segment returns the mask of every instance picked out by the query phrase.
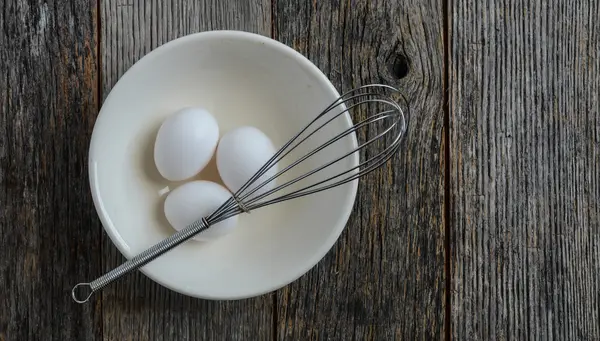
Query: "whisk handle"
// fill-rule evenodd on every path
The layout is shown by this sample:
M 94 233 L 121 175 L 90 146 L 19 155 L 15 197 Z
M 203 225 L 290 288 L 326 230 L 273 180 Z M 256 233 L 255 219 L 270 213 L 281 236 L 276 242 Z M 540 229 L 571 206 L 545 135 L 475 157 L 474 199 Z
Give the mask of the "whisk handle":
M 79 303 L 83 303 L 87 302 L 93 293 L 103 288 L 114 281 L 138 269 L 158 257 L 203 231 L 207 229 L 210 225 L 206 219 L 202 218 L 184 229 L 174 234 L 151 247 L 114 269 L 93 281 L 84 283 L 79 283 L 72 288 L 72 297 L 75 302 Z

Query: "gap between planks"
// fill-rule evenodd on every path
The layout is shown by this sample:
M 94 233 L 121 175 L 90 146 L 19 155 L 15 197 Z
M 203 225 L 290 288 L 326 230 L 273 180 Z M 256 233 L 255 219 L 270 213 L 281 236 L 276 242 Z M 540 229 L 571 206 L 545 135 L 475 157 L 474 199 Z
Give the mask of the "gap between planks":
M 452 24 L 448 9 L 452 7 L 452 0 L 442 0 L 443 55 L 443 79 L 442 83 L 443 97 L 443 105 L 444 119 L 443 123 L 444 131 L 443 137 L 444 151 L 444 243 L 445 247 L 444 254 L 445 289 L 444 336 L 447 341 L 451 341 L 451 309 L 452 270 L 451 265 L 451 235 L 452 231 L 451 210 L 451 172 L 450 168 L 451 164 L 450 159 L 450 98 L 449 94 L 450 88 L 450 73 L 449 71 L 451 59 L 451 35 L 450 28 Z
M 96 97 L 97 95 L 96 106 L 96 117 L 98 116 L 103 102 L 102 81 L 102 74 L 101 43 L 102 39 L 101 28 L 102 19 L 101 8 L 101 2 L 104 0 L 96 0 L 95 16 L 96 40 L 95 49 L 97 65 L 96 66 L 97 82 Z M 100 320 L 104 320 L 104 313 L 103 309 L 104 295 L 101 289 L 99 299 Z M 101 272 L 104 268 L 104 261 L 103 257 L 104 253 L 104 244 L 100 239 L 100 254 L 102 255 L 100 258 L 100 266 Z M 100 334 L 102 339 L 104 339 L 104 323 L 100 323 Z

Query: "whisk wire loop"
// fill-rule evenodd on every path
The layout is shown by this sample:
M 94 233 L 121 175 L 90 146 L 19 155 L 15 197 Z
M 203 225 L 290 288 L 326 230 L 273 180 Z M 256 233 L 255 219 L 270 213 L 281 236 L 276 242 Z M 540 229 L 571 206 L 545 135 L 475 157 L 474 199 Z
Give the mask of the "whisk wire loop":
M 210 216 L 218 222 L 244 212 L 326 190 L 355 180 L 378 168 L 389 160 L 397 151 L 407 127 L 407 118 L 401 106 L 387 94 L 383 94 L 381 90 L 399 94 L 398 90 L 388 85 L 372 84 L 347 91 L 327 107 L 277 151 L 234 195 Z M 261 193 L 259 191 L 270 183 L 316 154 L 346 137 L 356 134 L 359 130 L 372 127 L 376 124 L 383 122 L 387 119 L 392 119 L 391 123 L 385 129 L 352 150 L 316 168 L 297 176 Z M 386 105 L 388 109 L 369 115 L 308 152 L 266 179 L 261 179 L 267 172 L 334 120 L 362 105 Z M 300 182 L 349 157 L 364 150 L 375 143 L 392 134 L 393 138 L 386 148 L 356 165 L 344 171 L 287 193 L 282 193 L 278 197 L 268 198 L 283 190 Z M 328 116 L 335 108 L 341 109 L 332 115 Z

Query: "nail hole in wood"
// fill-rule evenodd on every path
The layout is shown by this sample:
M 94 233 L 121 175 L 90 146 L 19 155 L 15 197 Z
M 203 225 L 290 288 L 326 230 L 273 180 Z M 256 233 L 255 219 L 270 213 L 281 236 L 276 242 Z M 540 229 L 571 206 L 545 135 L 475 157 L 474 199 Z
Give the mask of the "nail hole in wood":
M 407 57 L 401 54 L 397 54 L 394 58 L 391 68 L 392 73 L 397 79 L 401 79 L 406 77 L 410 71 L 409 66 L 409 61 Z

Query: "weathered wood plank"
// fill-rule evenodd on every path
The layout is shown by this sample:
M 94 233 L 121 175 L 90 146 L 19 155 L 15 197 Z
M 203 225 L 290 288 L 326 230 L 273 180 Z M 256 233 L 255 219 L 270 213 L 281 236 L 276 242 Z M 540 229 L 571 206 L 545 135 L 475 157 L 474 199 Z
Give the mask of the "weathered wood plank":
M 270 340 L 273 333 L 273 299 L 271 295 L 237 302 L 221 302 L 205 301 L 189 298 L 170 291 L 156 284 L 141 274 L 137 273 L 105 289 L 103 295 L 104 337 L 108 340 L 143 339 L 156 340 Z M 178 37 L 195 32 L 217 29 L 236 29 L 269 35 L 271 28 L 271 6 L 268 0 L 251 2 L 231 0 L 227 1 L 145 0 L 127 1 L 106 0 L 101 2 L 101 26 L 102 94 L 105 98 L 118 79 L 133 63 L 158 46 Z M 120 264 L 125 259 L 105 236 L 103 241 L 104 259 L 104 270 L 108 270 Z
M 596 1 L 524 1 L 498 0 L 455 2 L 451 12 L 452 31 L 450 88 L 451 100 L 451 172 L 453 219 L 453 253 L 452 335 L 458 340 L 509 339 L 600 340 L 600 21 L 600 4 Z
M 101 339 L 101 304 L 99 300 L 84 306 L 73 304 L 69 289 L 77 282 L 95 275 L 101 271 L 100 237 L 101 229 L 94 210 L 88 184 L 87 169 L 87 146 L 97 112 L 97 68 L 96 1 L 0 1 L 0 340 L 86 340 Z
M 386 171 L 362 179 L 354 212 L 345 231 L 334 248 L 315 269 L 278 293 L 278 340 L 347 340 L 442 339 L 444 335 L 444 238 L 443 215 L 444 175 L 442 136 L 443 122 L 443 59 L 442 6 L 440 1 L 275 1 L 275 38 L 297 49 L 322 69 L 340 91 L 376 81 L 398 86 L 410 100 L 412 119 L 404 150 Z

